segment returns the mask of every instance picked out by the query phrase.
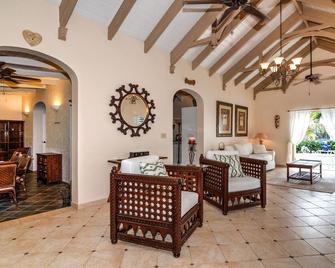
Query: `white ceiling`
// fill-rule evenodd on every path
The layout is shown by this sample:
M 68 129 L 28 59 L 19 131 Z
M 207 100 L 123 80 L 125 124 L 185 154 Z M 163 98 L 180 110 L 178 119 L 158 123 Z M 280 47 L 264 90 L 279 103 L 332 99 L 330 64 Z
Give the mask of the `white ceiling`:
M 163 15 L 174 0 L 137 0 L 135 4 L 120 29 L 120 31 L 143 42 L 148 36 Z M 203 14 L 203 12 L 185 12 L 181 11 L 172 22 L 157 41 L 155 46 L 167 52 L 171 52 L 174 48 Z M 76 7 L 74 12 L 82 16 L 102 24 L 107 27 L 118 10 L 123 0 L 78 0 Z M 225 40 L 203 61 L 201 65 L 208 69 L 249 31 L 258 22 L 253 16 L 247 16 Z M 264 27 L 246 44 L 225 63 L 218 71 L 221 75 L 228 70 L 251 50 L 279 25 L 279 16 L 274 18 Z M 268 13 L 280 0 L 263 0 L 258 8 L 263 12 Z M 189 49 L 184 58 L 191 61 L 201 52 L 204 47 L 197 47 Z M 296 11 L 293 3 L 291 3 L 283 10 L 283 19 L 288 18 L 292 13 Z M 62 0 L 45 0 L 55 5 L 59 5 Z M 210 32 L 209 28 L 201 37 L 206 37 Z M 293 28 L 302 22 L 297 20 L 297 24 Z M 207 7 L 202 4 L 202 8 Z

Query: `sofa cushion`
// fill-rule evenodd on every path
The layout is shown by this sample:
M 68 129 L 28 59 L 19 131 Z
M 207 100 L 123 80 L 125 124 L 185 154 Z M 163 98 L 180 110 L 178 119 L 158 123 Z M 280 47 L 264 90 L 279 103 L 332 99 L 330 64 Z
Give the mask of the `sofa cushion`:
M 273 157 L 272 153 L 264 153 L 262 154 L 253 154 L 249 155 L 249 158 L 268 161 L 273 161 Z
M 161 161 L 156 161 L 158 162 L 150 163 L 140 162 L 140 170 L 141 174 L 145 175 L 158 176 L 166 176 L 168 175 L 165 167 L 163 162 Z
M 238 151 L 234 150 L 230 151 L 224 150 L 220 150 L 216 151 L 208 151 L 206 155 L 206 157 L 207 159 L 216 160 L 215 155 L 214 157 L 215 153 L 217 155 L 238 155 L 239 153 Z
M 246 156 L 252 154 L 253 150 L 253 147 L 251 143 L 246 143 L 244 144 L 235 144 L 234 146 L 241 156 Z
M 226 145 L 225 147 L 225 151 L 235 151 L 235 149 L 233 145 Z
M 262 154 L 267 153 L 267 151 L 265 145 L 261 144 L 253 144 L 253 154 Z
M 259 179 L 247 176 L 243 176 L 245 177 L 238 177 L 229 179 L 228 186 L 228 190 L 231 194 L 231 192 L 236 192 L 249 190 L 253 189 L 260 188 L 260 181 Z
M 229 177 L 243 177 L 244 175 L 241 165 L 239 156 L 237 155 L 220 155 L 214 154 L 215 159 L 218 161 L 220 161 L 229 164 Z
M 121 173 L 128 173 L 137 174 L 141 174 L 140 169 L 140 163 L 153 163 L 158 161 L 159 160 L 159 156 L 154 155 L 150 155 L 148 156 L 144 156 L 127 159 L 121 161 L 121 170 L 120 168 Z
M 181 217 L 182 217 L 191 209 L 198 203 L 198 199 L 199 197 L 198 193 L 185 191 L 182 191 L 181 194 Z

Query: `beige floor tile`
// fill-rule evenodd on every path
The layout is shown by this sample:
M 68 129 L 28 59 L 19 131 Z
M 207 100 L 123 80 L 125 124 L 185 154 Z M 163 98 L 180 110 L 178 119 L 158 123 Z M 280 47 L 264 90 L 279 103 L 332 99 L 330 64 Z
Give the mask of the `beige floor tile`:
M 42 240 L 30 239 L 22 239 L 20 240 L 15 240 L 8 243 L 7 247 L 1 250 L 1 253 L 5 255 L 18 254 L 23 254 L 29 252 L 37 245 L 41 242 L 42 242 Z
M 245 241 L 240 232 L 236 231 L 225 231 L 223 232 L 218 232 L 214 233 L 215 238 L 217 243 L 220 244 L 239 243 L 244 243 Z
M 86 226 L 82 228 L 81 228 L 79 232 L 78 232 L 76 236 L 79 237 L 101 237 L 105 232 L 107 228 L 106 226 Z
M 1 253 L 0 262 L 0 267 L 3 268 L 11 267 L 23 258 L 25 256 L 21 253 L 15 253 L 7 254 L 2 251 Z
M 306 268 L 313 268 L 317 267 L 321 268 L 334 268 L 334 264 L 327 259 L 326 257 L 322 256 L 307 256 L 303 257 L 299 257 L 294 259 L 303 267 Z
M 335 226 L 331 225 L 326 225 L 328 226 L 314 226 L 315 229 L 327 236 L 331 237 L 335 237 Z
M 293 217 L 286 217 L 284 218 L 278 218 L 278 220 L 284 227 L 288 226 L 289 227 L 299 227 L 308 226 L 308 224 L 297 218 Z
M 299 236 L 288 228 L 266 228 L 265 231 L 271 238 L 271 239 L 279 241 L 288 240 L 299 239 Z
M 288 212 L 294 216 L 302 217 L 305 216 L 311 216 L 315 215 L 310 212 L 304 209 L 295 209 L 293 210 L 288 210 Z
M 324 235 L 313 228 L 311 227 L 291 227 L 290 229 L 296 233 L 302 238 L 305 239 L 314 238 L 318 238 L 325 237 L 325 235 Z
M 120 267 L 124 256 L 125 251 L 121 249 L 115 249 L 113 250 L 98 250 L 92 253 L 90 257 L 91 261 L 91 266 L 93 263 L 93 261 L 99 261 L 99 260 L 108 262 L 110 266 L 108 267 Z
M 57 253 L 63 250 L 70 241 L 72 241 L 72 239 L 71 238 L 55 239 L 47 238 L 42 240 L 36 245 L 36 246 L 31 249 L 31 252 L 34 253 L 50 253 L 54 252 Z
M 330 255 L 326 255 L 326 256 L 329 260 L 335 264 L 335 254 L 328 254 Z
M 280 259 L 275 259 L 263 260 L 262 262 L 264 266 L 264 267 L 269 268 L 297 268 L 301 267 L 296 261 L 291 258 L 278 258 Z
M 154 249 L 149 249 L 139 248 L 137 249 L 130 249 L 125 252 L 124 255 L 121 265 L 122 268 L 134 268 L 132 267 L 141 268 L 145 268 L 154 267 L 157 265 L 158 257 L 157 259 L 158 251 Z
M 317 216 L 324 216 L 333 215 L 335 214 L 331 212 L 321 208 L 314 208 L 312 209 L 305 209 L 309 212 Z
M 89 250 L 87 251 L 96 250 L 97 247 L 101 238 L 102 237 L 87 237 L 83 238 L 79 237 L 75 237 L 77 238 L 71 239 L 71 240 L 66 246 L 64 249 L 64 252 L 68 251 L 74 248 L 78 249 Z
M 15 265 L 15 267 L 20 268 L 20 267 L 24 268 L 31 267 L 48 267 L 56 257 L 59 254 L 55 253 L 32 253 L 34 254 L 30 254 L 26 255 L 18 261 Z
M 218 263 L 212 263 L 208 264 L 202 263 L 204 264 L 194 264 L 188 267 L 193 268 L 227 268 L 229 267 L 228 264 L 224 263 L 226 264 Z M 177 267 L 179 268 L 183 268 L 188 266 L 181 266 L 183 267 Z M 171 267 L 165 267 L 168 268 L 174 268 L 173 266 Z
M 230 268 L 264 268 L 263 264 L 259 261 L 250 261 L 246 262 L 241 262 L 229 263 L 228 266 Z
M 229 221 L 225 221 L 218 220 L 214 221 L 210 221 L 208 224 L 212 231 L 217 232 L 222 232 L 230 230 L 236 230 L 237 228 L 236 226 Z
M 213 232 L 196 232 L 187 240 L 186 245 L 199 246 L 214 245 L 217 243 L 215 239 L 214 234 Z
M 335 241 L 332 240 L 327 238 L 319 238 L 315 239 L 307 239 L 306 242 L 308 243 L 314 248 L 321 253 L 326 254 L 328 254 L 335 253 Z
M 92 252 L 80 250 L 72 249 L 73 250 L 69 250 L 57 255 L 55 259 L 50 263 L 49 267 L 54 268 L 64 267 L 65 268 L 75 268 L 84 267 L 85 264 L 88 260 L 92 253 Z
M 190 249 L 192 263 L 198 264 L 205 263 L 220 263 L 224 264 L 225 262 L 225 258 L 221 251 L 219 247 L 220 246 L 206 246 L 205 248 L 200 246 L 199 247 L 195 247 L 191 246 Z
M 168 266 L 173 265 L 171 266 L 180 265 L 187 266 L 191 264 L 192 262 L 190 251 L 189 247 L 184 246 L 183 248 L 182 246 L 181 254 L 179 258 L 175 258 L 172 253 L 171 251 L 159 251 L 158 257 L 158 261 L 157 262 L 159 267 L 164 266 Z
M 280 247 L 279 243 L 273 242 L 262 242 L 258 243 L 251 243 L 250 245 L 253 250 L 258 257 L 262 259 L 267 259 L 284 258 L 289 257 L 289 255 L 284 249 Z
M 273 240 L 269 234 L 264 230 L 260 229 L 256 229 L 258 230 L 241 230 L 240 232 L 244 239 L 249 242 L 260 242 L 271 241 Z
M 306 242 L 302 240 L 291 240 L 289 241 L 283 241 L 279 242 L 279 243 L 285 251 L 287 251 L 290 256 L 295 256 L 293 257 L 299 256 L 312 255 L 316 255 L 320 253 L 314 249 Z
M 314 216 L 310 217 L 299 217 L 299 219 L 300 219 L 309 225 L 314 226 L 326 225 L 330 224 L 326 221 L 317 216 Z
M 243 244 L 237 243 L 233 243 L 231 244 L 226 244 L 220 245 L 221 250 L 227 261 L 232 262 L 249 261 L 253 260 L 257 260 L 258 258 L 254 253 L 249 245 L 244 243 Z

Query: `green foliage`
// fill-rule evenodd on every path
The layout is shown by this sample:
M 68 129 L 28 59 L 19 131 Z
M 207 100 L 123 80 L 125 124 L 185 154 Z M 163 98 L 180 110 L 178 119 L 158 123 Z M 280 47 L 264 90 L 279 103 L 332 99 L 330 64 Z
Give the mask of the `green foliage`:
M 305 139 L 311 141 L 315 141 L 320 139 L 329 140 L 329 136 L 325 129 L 324 125 L 320 123 L 320 119 L 322 114 L 319 112 L 311 112 L 310 117 L 310 123 L 308 128 L 306 132 Z
M 298 144 L 296 149 L 297 153 L 301 153 L 306 152 L 306 147 L 310 153 L 315 152 L 322 150 L 322 145 L 323 147 L 324 142 L 309 140 L 304 139 L 300 144 Z M 328 141 L 325 143 L 331 146 L 331 150 L 335 150 L 335 141 L 330 141 L 332 140 Z

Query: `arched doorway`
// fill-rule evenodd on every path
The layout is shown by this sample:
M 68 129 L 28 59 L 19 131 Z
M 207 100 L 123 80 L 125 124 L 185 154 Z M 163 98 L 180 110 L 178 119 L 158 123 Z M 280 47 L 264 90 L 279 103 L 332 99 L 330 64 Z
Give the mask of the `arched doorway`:
M 63 62 L 53 57 L 43 53 L 25 48 L 8 46 L 0 46 L 0 56 L 19 57 L 23 58 L 32 59 L 45 63 L 57 69 L 64 71 L 64 75 L 67 76 L 70 81 L 71 85 L 71 97 L 69 101 L 70 111 L 70 166 L 71 188 L 71 193 L 72 201 L 76 206 L 78 203 L 78 160 L 77 162 L 78 156 L 78 80 L 76 75 L 74 71 L 67 65 Z M 55 119 L 55 124 L 57 123 Z
M 34 106 L 33 113 L 33 151 L 33 170 L 36 171 L 37 169 L 37 159 L 36 154 L 39 153 L 45 153 L 46 145 L 46 107 L 44 103 L 43 102 L 39 102 Z
M 189 164 L 189 151 L 188 138 L 193 137 L 197 140 L 197 145 L 195 157 L 195 164 L 197 164 L 199 159 L 200 154 L 203 153 L 203 102 L 201 96 L 195 92 L 191 90 L 187 89 L 179 90 L 174 94 L 173 101 L 173 164 Z

